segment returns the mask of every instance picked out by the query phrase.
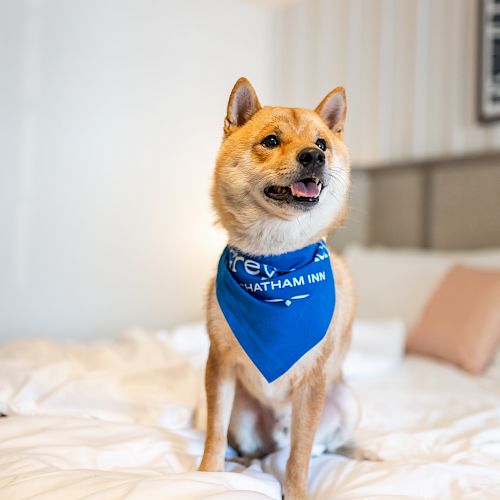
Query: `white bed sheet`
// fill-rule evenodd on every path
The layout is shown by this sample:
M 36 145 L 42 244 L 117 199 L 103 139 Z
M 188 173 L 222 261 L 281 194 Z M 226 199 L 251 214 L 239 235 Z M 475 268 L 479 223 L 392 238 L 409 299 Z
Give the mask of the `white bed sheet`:
M 0 344 L 0 410 L 10 416 L 0 419 L 0 498 L 13 499 L 38 498 L 63 499 L 86 498 L 167 498 L 180 499 L 217 498 L 244 499 L 281 498 L 280 484 L 287 455 L 286 450 L 276 453 L 246 468 L 229 462 L 225 473 L 195 473 L 203 448 L 203 432 L 194 428 L 196 411 L 203 408 L 202 374 L 207 345 L 203 326 L 195 325 L 156 335 L 137 329 L 114 341 L 89 345 L 65 344 L 38 339 Z M 363 416 L 356 436 L 357 444 L 381 456 L 382 462 L 360 462 L 335 455 L 324 455 L 312 459 L 309 488 L 312 499 L 421 498 L 452 499 L 500 499 L 500 371 L 496 363 L 483 377 L 472 377 L 449 365 L 418 357 L 409 357 L 399 365 L 392 360 L 380 373 L 354 379 L 352 384 L 362 402 Z

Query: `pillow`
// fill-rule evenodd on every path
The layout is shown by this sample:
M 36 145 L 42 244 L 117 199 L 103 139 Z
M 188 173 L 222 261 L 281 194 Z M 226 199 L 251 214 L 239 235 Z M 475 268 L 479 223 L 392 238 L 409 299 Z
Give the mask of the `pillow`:
M 428 301 L 407 342 L 407 351 L 440 358 L 455 364 L 474 374 L 482 372 L 493 354 L 500 337 L 500 270 L 487 270 L 456 265 L 447 272 Z
M 500 249 L 491 249 L 463 251 L 441 251 L 404 248 L 364 247 L 352 245 L 345 249 L 343 254 L 353 274 L 357 290 L 357 317 L 367 319 L 379 319 L 402 318 L 409 330 L 415 325 L 422 312 L 426 302 L 440 281 L 451 267 L 456 264 L 500 270 Z
M 398 319 L 386 320 L 368 320 L 356 319 L 353 324 L 351 345 L 342 368 L 343 374 L 347 382 L 351 382 L 355 380 L 372 378 L 385 375 L 399 365 L 403 361 L 405 347 L 406 329 L 403 321 Z

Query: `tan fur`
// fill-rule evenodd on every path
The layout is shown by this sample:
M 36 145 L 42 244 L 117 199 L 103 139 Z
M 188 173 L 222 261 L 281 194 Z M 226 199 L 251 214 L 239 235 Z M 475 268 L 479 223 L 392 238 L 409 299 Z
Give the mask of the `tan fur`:
M 345 96 L 342 88 L 334 89 L 314 111 L 294 108 L 261 107 L 254 90 L 246 79 L 239 79 L 231 94 L 224 129 L 224 137 L 217 159 L 212 192 L 213 203 L 220 222 L 227 232 L 229 244 L 250 255 L 278 254 L 301 248 L 324 237 L 345 219 L 350 182 L 350 161 L 342 135 L 345 116 Z M 323 406 L 327 392 L 341 382 L 341 365 L 350 343 L 350 332 L 355 306 L 352 279 L 342 260 L 332 251 L 331 259 L 335 275 L 337 300 L 334 316 L 326 336 L 287 372 L 272 383 L 268 383 L 245 354 L 226 322 L 215 295 L 215 279 L 210 282 L 207 305 L 207 323 L 211 344 L 206 370 L 207 416 L 207 432 L 204 455 L 200 467 L 202 471 L 223 471 L 229 423 L 243 415 L 240 411 L 250 411 L 256 422 L 255 440 L 265 424 L 254 414 L 256 406 L 272 415 L 276 423 L 287 414 L 291 420 L 290 453 L 287 465 L 284 492 L 287 499 L 306 499 L 308 466 L 317 426 L 324 410 Z M 297 153 L 304 148 L 313 146 L 319 136 L 327 141 L 326 160 L 330 176 L 317 205 L 306 212 L 267 201 L 262 191 L 269 184 L 287 185 L 297 173 Z M 279 148 L 268 150 L 259 145 L 268 134 L 278 134 L 282 143 Z M 268 453 L 269 443 L 260 442 L 260 450 Z M 231 418 L 231 412 L 235 391 L 238 399 Z M 241 431 L 235 424 L 234 433 Z

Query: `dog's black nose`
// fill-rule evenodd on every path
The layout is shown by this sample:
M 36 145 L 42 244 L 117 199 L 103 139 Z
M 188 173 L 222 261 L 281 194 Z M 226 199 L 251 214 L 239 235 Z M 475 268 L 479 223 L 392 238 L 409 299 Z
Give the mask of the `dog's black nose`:
M 325 162 L 325 156 L 323 152 L 317 148 L 305 148 L 299 153 L 297 158 L 300 164 L 304 166 L 304 167 L 323 166 Z

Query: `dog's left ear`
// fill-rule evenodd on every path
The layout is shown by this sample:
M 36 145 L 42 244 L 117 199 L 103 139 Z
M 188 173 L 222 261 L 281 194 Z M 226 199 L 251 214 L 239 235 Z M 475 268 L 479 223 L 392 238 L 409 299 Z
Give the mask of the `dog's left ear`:
M 327 95 L 316 108 L 315 112 L 320 115 L 334 133 L 341 133 L 343 132 L 347 109 L 345 89 L 342 87 L 337 87 Z
M 237 81 L 232 90 L 227 107 L 227 114 L 224 123 L 224 134 L 227 136 L 235 130 L 245 124 L 261 107 L 255 91 L 253 87 L 247 79 L 242 77 Z

